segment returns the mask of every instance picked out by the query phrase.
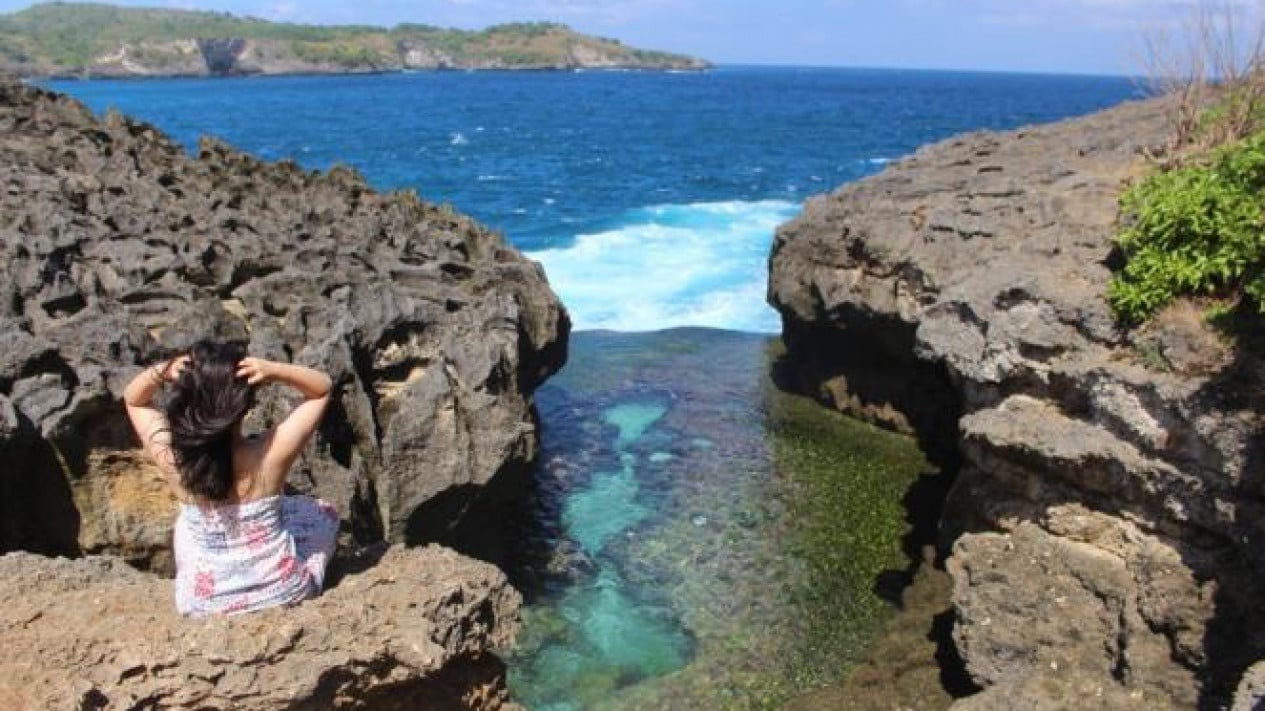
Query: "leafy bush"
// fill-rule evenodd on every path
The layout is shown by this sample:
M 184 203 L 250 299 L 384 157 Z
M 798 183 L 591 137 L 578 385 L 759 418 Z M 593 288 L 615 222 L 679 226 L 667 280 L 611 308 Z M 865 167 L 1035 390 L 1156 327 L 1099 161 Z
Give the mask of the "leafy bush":
M 1123 212 L 1133 220 L 1116 238 L 1128 261 L 1109 287 L 1109 299 L 1118 317 L 1126 323 L 1139 323 L 1178 296 L 1212 295 L 1231 298 L 1244 296 L 1265 314 L 1265 218 L 1261 210 L 1265 194 L 1265 131 L 1215 150 L 1206 160 L 1152 175 L 1126 192 L 1122 199 Z

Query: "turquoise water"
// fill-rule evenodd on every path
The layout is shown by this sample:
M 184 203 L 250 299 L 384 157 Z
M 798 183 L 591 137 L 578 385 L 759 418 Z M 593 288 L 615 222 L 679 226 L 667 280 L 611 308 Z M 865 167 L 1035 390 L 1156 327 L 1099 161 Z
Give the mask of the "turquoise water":
M 690 654 L 691 639 L 666 606 L 647 604 L 646 596 L 637 596 L 623 577 L 618 559 L 602 555 L 608 545 L 619 537 L 635 533 L 654 513 L 643 501 L 639 467 L 666 461 L 661 453 L 651 454 L 644 463 L 631 449 L 669 410 L 664 404 L 634 400 L 613 405 L 602 410 L 600 420 L 616 430 L 610 450 L 618 456 L 619 469 L 592 473 L 586 485 L 576 487 L 562 498 L 562 537 L 575 542 L 593 564 L 590 580 L 570 588 L 556 603 L 551 603 L 547 614 L 560 616 L 564 623 L 561 637 L 541 646 L 530 656 L 520 655 L 522 667 L 515 675 L 520 693 L 539 701 L 535 708 L 558 711 L 584 708 L 581 701 L 571 698 L 573 689 L 584 684 L 587 676 L 614 685 L 660 676 L 684 666 Z
M 766 708 L 834 680 L 861 653 L 887 606 L 871 590 L 879 572 L 906 564 L 898 544 L 904 529 L 901 496 L 925 466 L 914 444 L 852 422 L 853 432 L 814 426 L 806 431 L 789 425 L 787 398 L 768 382 L 770 338 L 719 330 L 680 329 L 647 334 L 582 332 L 575 337 L 572 363 L 537 394 L 544 427 L 542 465 L 510 574 L 529 598 L 521 644 L 510 658 L 510 690 L 531 708 L 564 711 L 585 709 Z M 839 534 L 876 516 L 877 547 L 866 537 Z M 828 457 L 832 473 L 822 480 L 812 463 Z M 800 503 L 804 496 L 829 503 L 829 511 Z M 819 419 L 815 406 L 800 407 Z
M 621 460 L 621 467 L 618 471 L 595 472 L 592 480 L 586 487 L 567 496 L 562 517 L 567 535 L 577 541 L 586 552 L 592 555 L 600 553 L 614 536 L 633 529 L 638 523 L 651 515 L 650 511 L 638 501 L 639 484 L 636 473 L 636 459 L 634 455 L 625 455 Z
M 899 494 L 919 466 L 880 434 L 838 424 L 844 445 L 816 450 L 817 433 L 788 449 L 770 403 L 766 334 L 778 331 L 777 316 L 764 304 L 768 252 L 776 226 L 797 214 L 805 198 L 870 174 L 926 143 L 971 129 L 1004 129 L 1094 111 L 1135 95 L 1131 81 L 1113 78 L 843 69 L 728 67 L 702 74 L 610 73 L 428 73 L 372 76 L 52 83 L 102 111 L 113 106 L 156 124 L 191 148 L 207 133 L 269 159 L 290 158 L 311 169 L 350 164 L 382 189 L 412 189 L 428 200 L 447 202 L 506 233 L 508 240 L 542 263 L 578 327 L 568 367 L 538 393 L 544 451 L 511 572 L 529 602 L 522 642 L 509 661 L 513 692 L 536 709 L 679 708 L 768 708 L 801 691 L 828 682 L 857 651 L 877 614 L 870 585 L 881 561 L 900 552 L 860 550 L 900 533 L 874 532 L 900 519 Z M 805 492 L 856 505 L 845 521 L 804 507 Z M 801 476 L 835 457 L 841 462 L 824 481 Z M 823 553 L 816 531 L 843 542 Z M 661 331 L 679 325 L 729 329 Z
M 532 708 L 562 711 L 608 707 L 641 707 L 629 693 L 688 667 L 702 650 L 688 617 L 697 612 L 678 595 L 690 573 L 682 569 L 701 554 L 700 544 L 715 548 L 730 511 L 718 509 L 714 496 L 743 498 L 733 484 L 758 485 L 749 473 L 768 471 L 767 451 L 758 432 L 760 374 L 766 338 L 732 333 L 690 330 L 634 337 L 610 333 L 580 333 L 574 338 L 572 363 L 537 395 L 545 426 L 542 474 L 534 493 L 532 513 L 514 573 L 530 599 L 522 643 L 510 662 L 511 690 Z M 718 356 L 730 357 L 730 367 L 704 375 Z M 734 450 L 713 445 L 716 436 L 737 446 Z M 720 472 L 728 466 L 737 466 L 722 476 L 704 477 L 707 471 Z M 692 541 L 675 541 L 684 532 Z

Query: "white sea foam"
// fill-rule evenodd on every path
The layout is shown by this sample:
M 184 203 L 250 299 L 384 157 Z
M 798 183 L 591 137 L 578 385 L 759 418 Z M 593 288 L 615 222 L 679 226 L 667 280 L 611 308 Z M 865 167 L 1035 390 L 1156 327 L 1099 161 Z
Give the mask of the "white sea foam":
M 463 145 L 467 144 L 469 142 L 467 138 L 462 133 L 459 132 L 451 134 L 450 139 L 450 144 L 454 146 Z
M 789 201 L 769 200 L 756 202 L 725 202 L 658 206 L 631 211 L 613 229 L 599 233 L 578 235 L 571 246 L 528 253 L 544 265 L 551 283 L 569 309 L 576 328 L 642 331 L 682 326 L 705 326 L 771 334 L 780 330 L 777 315 L 765 302 L 768 253 L 775 228 L 798 213 L 799 205 Z

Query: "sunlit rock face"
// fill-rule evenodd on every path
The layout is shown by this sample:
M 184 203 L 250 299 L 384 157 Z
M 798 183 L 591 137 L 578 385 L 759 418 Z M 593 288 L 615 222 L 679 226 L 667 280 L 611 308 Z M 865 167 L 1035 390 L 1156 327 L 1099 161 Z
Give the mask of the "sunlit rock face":
M 1258 601 L 1263 581 L 1261 495 L 1265 461 L 1265 377 L 1259 357 L 1210 335 L 1201 318 L 1178 306 L 1135 333 L 1118 330 L 1105 299 L 1122 188 L 1148 168 L 1144 156 L 1168 136 L 1167 105 L 1156 101 L 1130 104 L 1082 119 L 1006 133 L 973 133 L 925 148 L 875 177 L 809 201 L 800 217 L 779 230 L 771 260 L 770 300 L 782 314 L 791 380 L 838 409 L 915 434 L 961 470 L 940 522 L 954 583 L 955 639 L 969 672 L 986 691 L 966 705 L 998 709 L 1014 698 L 1097 698 L 1144 705 L 1224 703 L 1247 665 L 1265 653 Z
M 113 114 L 100 121 L 74 100 L 11 81 L 0 82 L 0 317 L 5 343 L 0 355 L 0 457 L 0 550 L 24 549 L 48 553 L 114 553 L 157 570 L 170 569 L 169 533 L 175 505 L 130 431 L 119 397 L 140 366 L 179 352 L 199 337 L 248 338 L 252 354 L 314 366 L 332 375 L 335 397 L 320 431 L 290 475 L 290 487 L 330 499 L 342 513 L 345 543 L 451 541 L 480 556 L 496 557 L 496 522 L 535 456 L 537 438 L 530 393 L 565 360 L 568 317 L 539 269 L 487 229 L 450 210 L 421 202 L 413 194 L 377 194 L 354 172 L 338 167 L 323 175 L 286 163 L 265 163 L 208 140 L 194 159 L 152 127 Z M 289 410 L 288 392 L 275 387 L 264 390 L 251 427 L 263 427 Z
M 409 709 L 497 709 L 507 707 L 503 664 L 488 651 L 509 644 L 517 630 L 520 597 L 496 568 L 436 546 L 415 549 L 391 548 L 366 570 L 349 575 L 320 597 L 294 608 L 279 608 L 243 615 L 190 620 L 174 613 L 171 582 L 134 570 L 116 558 L 94 556 L 73 560 L 48 558 L 21 552 L 0 556 L 0 626 L 6 641 L 0 660 L 0 706 L 11 709 L 136 708 L 328 709 L 340 708 Z

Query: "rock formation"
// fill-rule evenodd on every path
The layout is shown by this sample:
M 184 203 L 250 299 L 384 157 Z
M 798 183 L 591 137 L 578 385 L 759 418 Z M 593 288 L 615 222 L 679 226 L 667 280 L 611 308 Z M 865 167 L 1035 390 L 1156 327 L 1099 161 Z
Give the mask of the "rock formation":
M 290 489 L 326 497 L 342 511 L 344 544 L 444 541 L 485 557 L 495 557 L 503 508 L 523 483 L 538 446 L 531 394 L 565 359 L 569 320 L 540 269 L 487 230 L 448 208 L 422 203 L 413 193 L 378 194 L 348 168 L 309 173 L 292 163 L 267 164 L 207 139 L 195 160 L 152 127 L 113 114 L 100 120 L 69 98 L 0 77 L 0 330 L 0 459 L 0 549 L 56 554 L 111 553 L 139 567 L 168 573 L 174 499 L 132 435 L 120 400 L 123 387 L 142 365 L 179 353 L 200 337 L 243 338 L 257 355 L 313 365 L 331 374 L 336 392 L 324 424 L 289 478 Z M 296 608 L 200 622 L 175 616 L 170 582 L 107 557 L 49 559 L 23 552 L 0 557 L 1 708 L 500 708 L 505 700 L 504 667 L 491 651 L 512 641 L 520 600 L 498 570 L 433 545 L 422 550 L 391 549 L 370 571 L 347 577 L 334 591 Z M 264 426 L 289 410 L 288 392 L 263 389 L 251 427 Z
M 1105 300 L 1122 186 L 1148 169 L 1144 154 L 1167 138 L 1166 104 L 1162 100 L 1124 105 L 1086 118 L 1006 133 L 979 132 L 930 146 L 876 176 L 807 202 L 802 216 L 780 229 L 772 251 L 770 300 L 782 313 L 789 367 L 801 387 L 840 409 L 917 435 L 944 461 L 960 469 L 940 523 L 954 582 L 955 641 L 971 675 L 986 691 L 961 703 L 964 708 L 1007 708 L 1021 698 L 1031 706 L 1187 707 L 1228 703 L 1242 672 L 1265 653 L 1262 612 L 1265 457 L 1265 370 L 1257 354 L 1232 347 L 1210 333 L 1193 306 L 1176 306 L 1136 333 L 1118 330 Z
M 392 548 L 367 571 L 350 575 L 320 597 L 293 608 L 189 621 L 173 612 L 171 582 L 137 571 L 111 557 L 53 559 L 22 552 L 0 556 L 0 633 L 5 643 L 0 659 L 0 707 L 7 709 L 326 709 L 341 708 L 404 709 L 505 709 L 504 666 L 487 651 L 510 643 L 518 625 L 519 596 L 496 568 L 434 545 L 421 549 Z
M 113 114 L 100 121 L 73 99 L 11 81 L 0 81 L 0 320 L 6 343 L 0 354 L 0 458 L 0 550 L 118 554 L 141 566 L 169 568 L 167 550 L 173 502 L 131 434 L 119 396 L 140 366 L 177 353 L 201 336 L 248 338 L 255 354 L 312 365 L 332 374 L 336 393 L 325 423 L 288 481 L 293 489 L 326 497 L 343 513 L 344 533 L 357 543 L 443 541 L 487 557 L 495 556 L 497 505 L 523 483 L 537 443 L 530 393 L 565 360 L 568 318 L 540 270 L 494 234 L 448 208 L 422 203 L 413 193 L 377 194 L 351 169 L 308 172 L 293 163 L 268 164 L 206 139 L 196 160 L 152 127 Z M 260 393 L 258 426 L 288 410 L 287 393 L 273 387 Z

